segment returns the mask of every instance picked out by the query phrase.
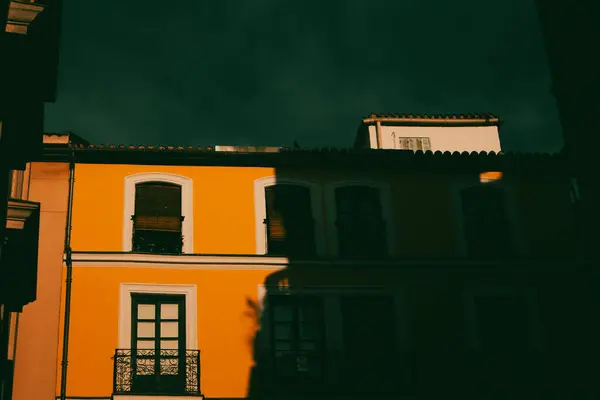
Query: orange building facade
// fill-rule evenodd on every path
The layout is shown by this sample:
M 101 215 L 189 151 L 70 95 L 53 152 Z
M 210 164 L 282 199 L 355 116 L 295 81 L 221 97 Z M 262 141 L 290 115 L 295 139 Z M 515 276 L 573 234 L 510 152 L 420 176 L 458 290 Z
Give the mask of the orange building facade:
M 444 392 L 476 396 L 501 381 L 505 391 L 530 383 L 522 394 L 541 390 L 542 382 L 564 371 L 550 363 L 540 372 L 548 351 L 559 361 L 569 360 L 559 349 L 567 315 L 553 312 L 554 291 L 566 284 L 560 268 L 579 268 L 573 215 L 576 199 L 560 157 L 538 156 L 431 154 L 379 150 L 244 152 L 191 148 L 139 148 L 97 147 L 72 140 L 70 144 L 47 145 L 44 160 L 31 165 L 51 165 L 61 179 L 44 183 L 47 192 L 53 184 L 61 188 L 61 214 L 47 240 L 56 244 L 40 246 L 40 270 L 53 273 L 48 285 L 48 301 L 35 303 L 62 317 L 44 322 L 52 332 L 47 352 L 53 355 L 53 366 L 38 372 L 68 398 L 169 399 L 184 395 L 219 399 L 351 396 L 386 398 L 429 398 Z M 35 362 L 33 353 L 20 358 L 18 338 L 14 399 L 35 398 L 22 369 Z M 38 321 L 18 331 L 33 343 L 40 328 Z M 62 301 L 57 306 L 58 270 L 72 287 L 62 286 Z M 572 305 L 581 303 L 590 292 L 582 289 L 568 298 Z

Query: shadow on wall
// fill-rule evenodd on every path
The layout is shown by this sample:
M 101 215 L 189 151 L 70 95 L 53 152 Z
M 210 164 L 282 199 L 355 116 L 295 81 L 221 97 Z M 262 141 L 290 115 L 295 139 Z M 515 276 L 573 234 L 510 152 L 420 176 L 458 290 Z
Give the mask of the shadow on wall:
M 264 297 L 257 302 L 247 298 L 247 316 L 255 321 L 256 335 L 248 341 L 253 350 L 254 366 L 249 374 L 248 399 L 327 396 L 379 398 L 460 396 L 464 398 L 534 398 L 544 393 L 554 393 L 560 388 L 551 382 L 558 376 L 573 376 L 565 367 L 570 356 L 555 352 L 552 363 L 545 359 L 541 339 L 542 323 L 555 303 L 554 293 L 565 281 L 559 269 L 546 268 L 540 276 L 532 265 L 518 264 L 509 246 L 497 236 L 508 232 L 498 228 L 494 235 L 505 251 L 490 248 L 488 254 L 474 253 L 472 259 L 404 261 L 393 259 L 388 255 L 377 196 L 361 187 L 345 188 L 336 192 L 337 259 L 347 261 L 343 263 L 316 254 L 313 214 L 304 188 L 283 184 L 266 189 L 267 216 L 265 220 L 268 254 L 288 257 L 290 266 L 268 276 L 264 283 Z M 565 314 L 559 312 L 552 323 L 559 338 L 564 332 Z M 487 211 L 501 213 L 503 205 L 491 201 Z M 539 300 L 548 295 L 545 309 Z M 465 219 L 477 218 L 465 211 Z

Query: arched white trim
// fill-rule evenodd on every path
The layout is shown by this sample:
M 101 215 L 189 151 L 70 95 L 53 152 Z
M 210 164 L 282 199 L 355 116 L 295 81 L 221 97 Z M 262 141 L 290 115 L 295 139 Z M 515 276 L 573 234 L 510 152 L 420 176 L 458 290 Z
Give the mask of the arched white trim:
M 389 184 L 380 182 L 353 180 L 339 181 L 326 184 L 325 202 L 327 211 L 327 225 L 332 245 L 330 246 L 331 256 L 338 257 L 338 242 L 336 225 L 335 224 L 337 216 L 337 208 L 335 198 L 335 189 L 346 186 L 363 186 L 375 188 L 379 189 L 382 213 L 382 218 L 384 219 L 386 228 L 387 246 L 390 257 L 396 256 L 396 235 L 392 209 L 391 190 Z
M 127 349 L 131 348 L 131 316 L 132 306 L 131 293 L 137 293 L 162 294 L 181 294 L 185 295 L 186 331 L 186 348 L 196 350 L 198 345 L 197 316 L 197 292 L 196 285 L 178 285 L 156 284 L 145 284 L 135 283 L 131 284 L 120 284 L 119 312 L 118 339 L 118 348 Z
M 123 239 L 122 237 L 123 251 L 127 252 L 132 251 L 132 244 L 133 222 L 131 218 L 135 211 L 135 188 L 137 183 L 156 181 L 171 183 L 181 186 L 182 206 L 182 215 L 184 219 L 182 223 L 183 247 L 182 252 L 190 254 L 194 252 L 193 245 L 194 245 L 193 228 L 194 219 L 193 216 L 193 183 L 192 179 L 176 174 L 156 172 L 150 173 L 141 173 L 132 175 L 125 177 L 123 228 Z
M 254 180 L 255 227 L 256 245 L 256 254 L 266 254 L 266 233 L 264 221 L 266 216 L 265 188 L 277 184 L 293 184 L 310 188 L 311 202 L 311 207 L 315 223 L 315 238 L 317 255 L 324 255 L 325 251 L 325 238 L 323 226 L 323 216 L 322 193 L 321 186 L 317 183 L 298 179 L 270 176 Z

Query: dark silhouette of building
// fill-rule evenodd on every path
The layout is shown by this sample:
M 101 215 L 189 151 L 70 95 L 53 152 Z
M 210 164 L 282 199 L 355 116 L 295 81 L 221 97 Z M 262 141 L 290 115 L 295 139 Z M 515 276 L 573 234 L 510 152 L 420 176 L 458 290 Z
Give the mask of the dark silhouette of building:
M 564 150 L 569 159 L 580 201 L 581 240 L 587 255 L 597 259 L 596 240 L 598 223 L 600 222 L 598 209 L 600 188 L 596 172 L 596 164 L 597 150 L 600 143 L 600 129 L 595 117 L 600 103 L 598 96 L 600 89 L 600 60 L 590 49 L 596 47 L 599 34 L 597 15 L 593 10 L 592 1 L 577 1 L 567 4 L 552 0 L 535 0 L 552 78 L 552 91 L 558 108 L 564 139 Z

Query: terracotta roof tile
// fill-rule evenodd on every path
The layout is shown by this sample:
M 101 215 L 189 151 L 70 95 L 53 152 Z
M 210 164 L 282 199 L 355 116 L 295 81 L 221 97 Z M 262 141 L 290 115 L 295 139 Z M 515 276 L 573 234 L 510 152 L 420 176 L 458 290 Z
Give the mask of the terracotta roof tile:
M 378 154 L 385 156 L 395 155 L 400 156 L 431 156 L 435 157 L 448 156 L 456 157 L 487 156 L 530 157 L 542 157 L 540 158 L 560 156 L 560 153 L 512 152 L 498 152 L 474 151 L 470 152 L 446 151 L 425 151 L 372 149 L 325 147 L 319 148 L 315 147 L 313 148 L 305 147 L 300 149 L 285 146 L 280 148 L 279 153 L 304 154 L 369 154 L 373 155 Z M 161 145 L 134 145 L 112 144 L 106 145 L 102 144 L 98 145 L 92 144 L 87 145 L 76 143 L 72 143 L 70 147 L 83 150 L 110 151 L 138 153 L 142 152 L 157 153 L 174 153 L 178 152 L 191 153 L 217 153 L 213 147 Z M 221 151 L 217 152 L 219 153 L 241 154 L 239 151 Z M 248 152 L 248 154 L 263 154 L 256 152 Z
M 410 123 L 424 123 L 428 124 L 443 123 L 458 123 L 475 124 L 479 123 L 492 124 L 501 124 L 502 122 L 499 117 L 490 112 L 476 112 L 478 113 L 454 114 L 437 114 L 433 115 L 414 113 L 372 113 L 362 119 L 362 123 L 369 123 L 377 121 L 387 122 Z
M 372 113 L 368 116 L 362 119 L 375 118 L 386 118 L 409 119 L 430 119 L 434 120 L 451 119 L 455 120 L 484 119 L 488 119 L 499 118 L 490 112 L 476 112 L 478 113 L 454 114 L 440 114 L 430 115 L 426 113 L 425 114 L 411 113 Z

